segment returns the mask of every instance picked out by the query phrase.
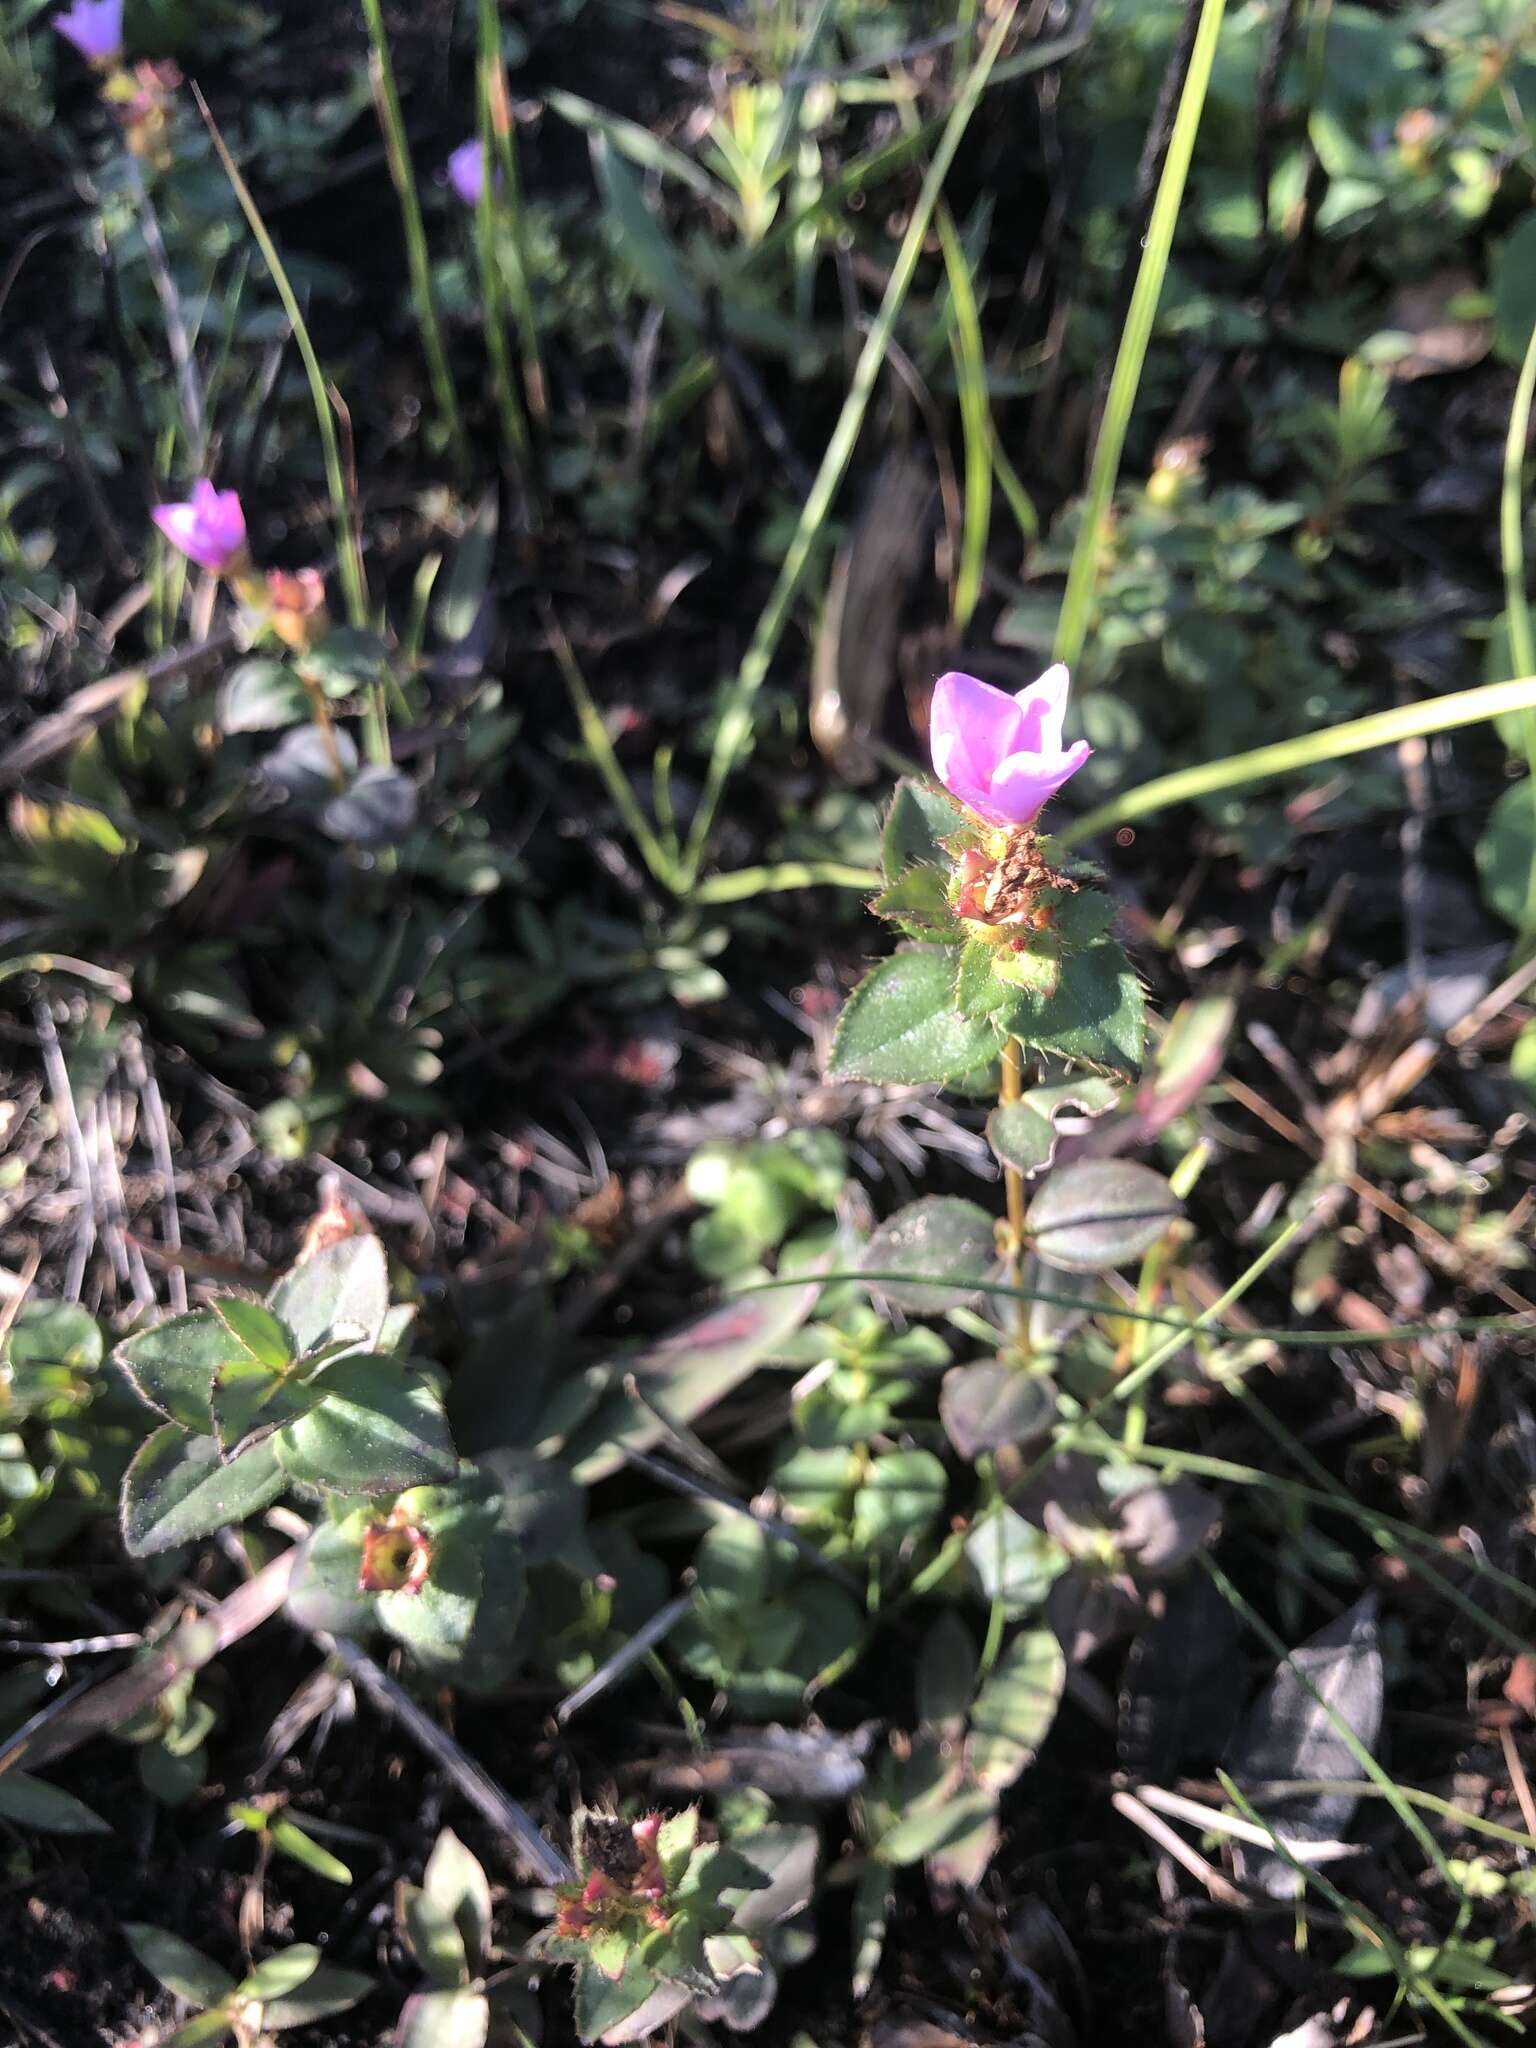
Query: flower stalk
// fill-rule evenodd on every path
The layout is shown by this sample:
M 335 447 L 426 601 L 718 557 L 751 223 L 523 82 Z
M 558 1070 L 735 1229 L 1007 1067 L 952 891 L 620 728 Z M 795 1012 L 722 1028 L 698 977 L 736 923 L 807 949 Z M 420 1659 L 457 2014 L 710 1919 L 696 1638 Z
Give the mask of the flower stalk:
M 1014 1166 L 1004 1163 L 1002 1167 L 1006 1205 L 1005 1265 L 1008 1284 L 1016 1290 L 1021 1286 L 1025 1225 L 1025 1183 L 1023 1174 Z M 1003 1048 L 1001 1059 L 999 1101 L 1004 1106 L 1021 1100 L 1023 1050 L 1019 1038 L 1010 1035 Z M 1016 1294 L 1013 1304 L 1015 1353 L 1020 1364 L 1027 1363 L 1029 1355 L 1028 1319 L 1030 1306 L 1021 1294 Z

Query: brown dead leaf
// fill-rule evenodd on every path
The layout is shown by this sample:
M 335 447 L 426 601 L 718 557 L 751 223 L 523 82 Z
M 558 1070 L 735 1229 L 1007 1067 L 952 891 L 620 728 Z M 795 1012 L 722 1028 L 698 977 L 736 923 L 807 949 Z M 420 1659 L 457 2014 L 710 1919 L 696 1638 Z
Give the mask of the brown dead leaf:
M 1387 365 L 1388 375 L 1404 382 L 1465 369 L 1485 359 L 1492 345 L 1492 321 L 1456 315 L 1450 310 L 1457 300 L 1479 293 L 1479 281 L 1467 270 L 1450 267 L 1429 278 L 1402 286 L 1389 302 L 1384 329 L 1411 337 L 1413 345 L 1409 352 Z

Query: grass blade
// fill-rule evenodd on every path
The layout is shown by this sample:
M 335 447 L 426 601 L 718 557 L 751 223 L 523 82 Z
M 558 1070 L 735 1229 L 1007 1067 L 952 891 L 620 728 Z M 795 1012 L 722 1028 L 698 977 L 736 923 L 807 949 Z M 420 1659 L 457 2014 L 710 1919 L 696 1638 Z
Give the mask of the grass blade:
M 1084 644 L 1105 531 L 1130 418 L 1138 391 L 1168 263 L 1189 165 L 1208 88 L 1226 0 L 1205 0 L 1153 207 L 1135 285 L 1120 342 L 1092 464 L 1080 530 L 1075 543 L 1055 639 L 1053 659 L 1074 666 Z

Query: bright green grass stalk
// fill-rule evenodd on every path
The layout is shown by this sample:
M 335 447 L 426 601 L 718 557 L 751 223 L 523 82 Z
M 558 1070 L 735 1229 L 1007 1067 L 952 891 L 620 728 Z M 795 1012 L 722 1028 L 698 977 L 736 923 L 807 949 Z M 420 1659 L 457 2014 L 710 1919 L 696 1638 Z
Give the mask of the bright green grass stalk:
M 546 386 L 528 277 L 520 183 L 513 124 L 501 46 L 496 0 L 480 0 L 479 86 L 482 111 L 481 139 L 486 146 L 487 177 L 493 218 L 504 218 L 507 231 L 496 243 L 501 284 L 519 334 L 525 399 L 530 416 L 541 424 L 547 416 Z M 489 117 L 490 138 L 487 144 L 483 122 Z
M 399 199 L 412 299 L 431 389 L 446 441 L 461 475 L 469 471 L 469 447 L 432 292 L 427 240 L 416 180 L 391 59 L 380 0 L 361 0 L 371 44 L 370 78 L 391 176 Z
M 1329 762 L 1412 738 L 1490 720 L 1507 713 L 1536 711 L 1536 674 L 1527 673 L 1517 678 L 1394 707 L 1312 733 L 1153 778 L 1081 816 L 1054 837 L 1059 845 L 1071 846 L 1100 831 L 1150 815 L 1173 804 Z
M 1536 670 L 1536 644 L 1526 586 L 1524 539 L 1523 475 L 1529 439 L 1533 397 L 1536 392 L 1536 327 L 1534 323 L 1526 348 L 1512 406 L 1504 450 L 1500 534 L 1510 659 L 1518 675 L 1529 675 Z M 1533 795 L 1536 800 L 1536 710 L 1527 709 L 1522 720 L 1522 733 Z M 1536 926 L 1536 864 L 1534 860 L 1527 886 L 1525 928 Z
M 1004 0 L 982 52 L 969 73 L 944 128 L 890 274 L 883 299 L 860 353 L 848 392 L 779 573 L 736 676 L 725 694 L 701 798 L 689 835 L 681 879 L 685 891 L 697 880 L 724 787 L 751 733 L 751 707 L 766 678 L 816 542 L 850 462 L 898 318 L 913 279 L 943 185 L 1013 21 L 1019 0 Z
M 963 515 L 961 548 L 952 601 L 952 622 L 957 634 L 967 630 L 980 597 L 991 516 L 993 427 L 988 376 L 978 305 L 964 248 L 947 205 L 940 205 L 936 218 L 955 316 L 951 344 L 956 376 L 964 453 Z
M 320 437 L 336 536 L 339 570 L 349 623 L 359 629 L 367 628 L 369 610 L 366 577 L 344 473 L 336 422 L 322 369 L 298 299 L 272 238 L 199 88 L 194 82 L 190 88 L 225 172 L 264 259 L 290 323 L 308 379 Z
M 1112 375 L 1055 638 L 1054 658 L 1071 666 L 1078 660 L 1084 643 L 1123 448 L 1146 357 L 1170 254 L 1189 165 L 1209 84 L 1226 0 L 1205 0 L 1145 239 L 1144 248 Z

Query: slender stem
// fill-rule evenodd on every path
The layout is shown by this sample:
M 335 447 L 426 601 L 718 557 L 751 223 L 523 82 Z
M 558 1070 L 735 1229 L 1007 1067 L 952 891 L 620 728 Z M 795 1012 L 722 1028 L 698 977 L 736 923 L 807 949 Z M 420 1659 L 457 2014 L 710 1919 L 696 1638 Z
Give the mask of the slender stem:
M 480 0 L 480 45 L 485 99 L 489 113 L 501 189 L 493 194 L 509 222 L 503 261 L 505 288 L 520 338 L 524 389 L 529 413 L 540 424 L 547 419 L 546 386 L 528 277 L 519 173 L 511 108 L 500 44 L 499 18 L 494 0 Z
M 399 199 L 412 299 L 430 384 L 446 440 L 461 474 L 469 469 L 469 448 L 432 291 L 428 246 L 413 163 L 411 159 L 380 0 L 361 0 L 371 44 L 370 79 L 392 179 Z
M 1150 341 L 1194 145 L 1210 79 L 1226 0 L 1205 0 L 1146 235 L 1143 253 L 1121 337 L 1093 459 L 1080 527 L 1074 547 L 1055 640 L 1054 658 L 1072 666 L 1082 651 L 1123 448 Z
M 336 738 L 333 724 L 323 690 L 315 679 L 304 674 L 301 678 L 310 705 L 312 720 L 320 736 L 327 758 L 333 785 L 339 791 L 345 788 L 347 778 Z
M 493 167 L 494 123 L 492 109 L 501 58 L 499 42 L 487 49 L 485 21 L 482 14 L 477 130 L 484 168 L 476 210 L 476 246 L 486 343 L 502 437 L 520 469 L 525 511 L 531 530 L 538 526 L 530 434 L 527 419 L 515 385 L 504 320 L 504 286 L 498 256 L 496 175 Z
M 1005 1163 L 1003 1169 L 1008 1223 L 1007 1278 L 1010 1286 L 1020 1288 L 1025 1228 L 1025 1184 L 1023 1174 L 1015 1167 Z M 1002 1051 L 999 1096 L 1002 1105 L 1018 1102 L 1022 1095 L 1022 1045 L 1017 1037 L 1010 1036 Z M 1028 1329 L 1030 1310 L 1027 1300 L 1021 1295 L 1015 1304 L 1015 1341 L 1020 1362 L 1027 1360 L 1029 1348 Z
M 1501 501 L 1500 543 L 1511 663 L 1518 674 L 1529 674 L 1536 669 L 1536 643 L 1526 585 L 1522 480 L 1530 430 L 1533 397 L 1536 393 L 1536 327 L 1534 323 L 1525 351 L 1510 414 L 1504 450 Z M 1532 794 L 1536 797 L 1536 710 L 1526 709 L 1522 722 L 1522 738 L 1532 783 Z M 1536 867 L 1534 863 L 1528 881 L 1525 921 L 1527 928 L 1536 923 Z

